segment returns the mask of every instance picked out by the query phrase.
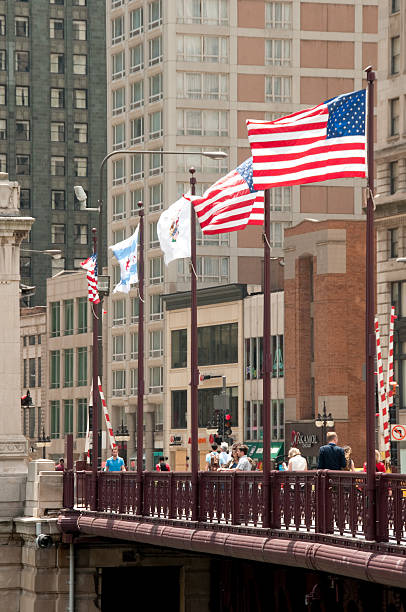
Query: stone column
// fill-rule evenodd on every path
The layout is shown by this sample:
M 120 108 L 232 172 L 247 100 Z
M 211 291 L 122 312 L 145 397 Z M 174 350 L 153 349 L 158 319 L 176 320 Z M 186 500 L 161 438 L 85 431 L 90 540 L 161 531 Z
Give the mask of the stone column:
M 23 514 L 28 453 L 26 439 L 21 432 L 20 335 L 20 244 L 27 236 L 34 221 L 32 217 L 21 217 L 19 207 L 19 186 L 17 182 L 9 182 L 7 173 L 0 173 L 0 349 L 0 419 L 1 423 L 0 440 L 0 516 L 18 516 Z

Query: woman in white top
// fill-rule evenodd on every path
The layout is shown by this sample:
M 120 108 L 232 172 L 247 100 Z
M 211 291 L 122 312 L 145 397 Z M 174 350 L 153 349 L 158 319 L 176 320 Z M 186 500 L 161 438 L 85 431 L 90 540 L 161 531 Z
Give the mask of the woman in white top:
M 290 449 L 288 455 L 289 459 L 288 466 L 288 471 L 304 471 L 308 469 L 307 462 L 305 458 L 301 456 L 300 450 L 294 447 Z

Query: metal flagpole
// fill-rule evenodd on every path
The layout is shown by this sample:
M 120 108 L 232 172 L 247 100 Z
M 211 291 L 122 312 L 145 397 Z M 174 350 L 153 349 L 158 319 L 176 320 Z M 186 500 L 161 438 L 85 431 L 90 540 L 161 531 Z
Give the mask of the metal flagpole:
M 93 402 L 92 419 L 92 479 L 92 491 L 91 510 L 97 510 L 97 481 L 98 459 L 98 450 L 99 446 L 98 442 L 99 424 L 98 384 L 99 371 L 98 370 L 98 324 L 99 322 L 98 313 L 102 310 L 92 301 L 93 325 L 92 350 L 93 363 L 92 368 Z M 97 232 L 94 227 L 92 230 L 93 236 L 93 253 L 97 255 Z
M 190 383 L 191 391 L 191 424 L 190 428 L 191 442 L 191 469 L 192 491 L 193 500 L 192 507 L 192 520 L 198 520 L 198 476 L 199 468 L 198 445 L 198 384 L 199 380 L 198 361 L 198 344 L 197 321 L 197 284 L 196 255 L 196 220 L 193 202 L 191 202 L 190 212 L 191 250 L 191 349 L 190 359 L 191 377 Z M 195 195 L 196 178 L 194 175 L 195 171 L 194 167 L 189 169 L 190 174 L 191 196 Z
M 143 509 L 142 505 L 143 495 L 142 479 L 143 471 L 143 411 L 144 389 L 144 214 L 143 203 L 138 201 L 139 213 L 139 237 L 138 260 L 138 278 L 139 300 L 138 337 L 138 372 L 137 405 L 137 473 L 138 479 L 137 514 L 142 515 Z
M 371 67 L 366 68 L 368 83 L 367 132 L 368 178 L 367 218 L 366 237 L 366 364 L 366 445 L 367 467 L 366 492 L 366 540 L 376 540 L 376 487 L 375 464 L 375 386 L 374 371 L 375 349 L 374 326 L 375 304 L 375 270 L 374 257 L 375 253 L 374 228 L 374 203 L 373 199 L 374 187 L 374 131 L 373 127 L 374 111 L 374 89 L 375 73 Z
M 265 528 L 270 527 L 270 501 L 269 497 L 270 493 L 271 443 L 271 413 L 271 371 L 272 367 L 271 350 L 271 322 L 270 318 L 271 314 L 270 261 L 270 193 L 269 189 L 265 189 L 264 194 L 264 268 L 263 330 L 263 436 L 263 526 Z

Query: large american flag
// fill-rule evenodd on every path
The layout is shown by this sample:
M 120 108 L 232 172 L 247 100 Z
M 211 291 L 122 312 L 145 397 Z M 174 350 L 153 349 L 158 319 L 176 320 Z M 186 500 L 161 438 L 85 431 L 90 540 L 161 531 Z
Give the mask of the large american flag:
M 264 194 L 255 190 L 253 184 L 253 171 L 252 158 L 249 158 L 239 166 L 208 188 L 201 197 L 191 198 L 203 233 L 208 234 L 215 234 L 244 229 L 248 225 L 262 225 L 264 217 Z M 188 200 L 190 196 L 185 196 Z
M 308 183 L 348 177 L 366 177 L 366 141 L 365 118 L 366 94 L 365 89 L 339 96 L 310 109 L 303 110 L 271 122 L 254 120 L 247 120 L 248 135 L 253 158 L 253 187 L 258 190 L 274 187 Z
M 80 266 L 87 271 L 88 293 L 88 297 L 89 301 L 96 304 L 100 302 L 97 286 L 97 254 L 93 253 L 89 258 L 82 262 L 81 262 Z

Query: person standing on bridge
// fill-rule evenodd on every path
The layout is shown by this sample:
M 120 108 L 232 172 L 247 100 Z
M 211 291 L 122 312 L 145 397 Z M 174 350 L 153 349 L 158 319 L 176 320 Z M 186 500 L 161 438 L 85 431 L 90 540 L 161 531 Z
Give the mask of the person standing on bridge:
M 112 450 L 112 455 L 106 462 L 105 470 L 109 472 L 114 471 L 126 471 L 124 463 L 124 460 L 120 457 L 118 455 L 118 449 L 116 445 Z
M 342 447 L 338 446 L 338 437 L 336 432 L 329 431 L 331 432 L 327 432 L 327 444 L 320 447 L 318 462 L 318 469 L 340 470 L 346 468 L 346 460 L 344 450 Z

